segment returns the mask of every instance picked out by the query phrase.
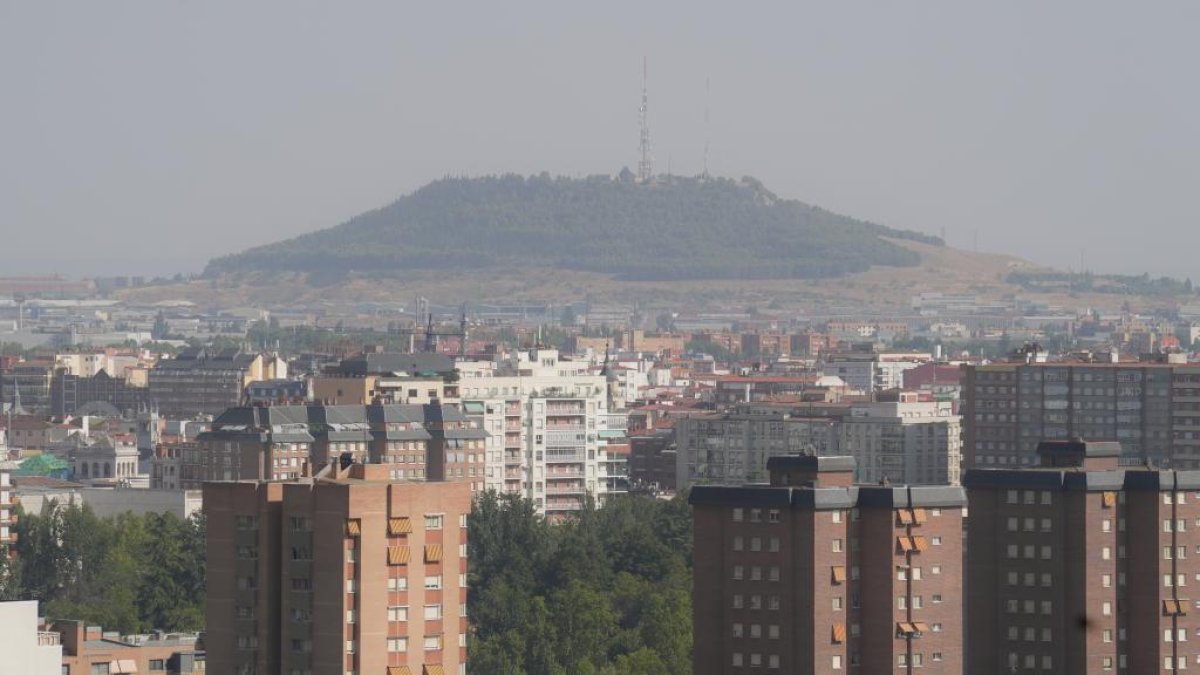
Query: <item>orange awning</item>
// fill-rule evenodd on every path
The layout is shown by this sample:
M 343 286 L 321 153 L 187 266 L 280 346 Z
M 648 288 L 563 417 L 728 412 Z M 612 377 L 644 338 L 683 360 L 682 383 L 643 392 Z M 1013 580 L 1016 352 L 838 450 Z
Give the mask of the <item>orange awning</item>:
M 399 545 L 388 547 L 388 565 L 405 565 L 409 563 L 410 557 L 410 546 Z
M 442 546 L 439 544 L 431 544 L 425 546 L 424 553 L 424 559 L 426 563 L 436 563 L 441 561 L 442 557 Z
M 397 518 L 390 518 L 388 523 L 389 535 L 393 535 L 408 534 L 412 533 L 412 525 L 410 517 L 399 517 Z

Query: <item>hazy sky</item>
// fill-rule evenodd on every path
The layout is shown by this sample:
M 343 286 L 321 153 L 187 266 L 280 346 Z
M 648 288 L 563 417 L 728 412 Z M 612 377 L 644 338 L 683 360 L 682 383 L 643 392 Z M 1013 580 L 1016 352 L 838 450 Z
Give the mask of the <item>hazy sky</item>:
M 0 273 L 155 273 L 199 271 L 209 257 L 331 225 L 443 176 L 507 172 L 582 175 L 635 167 L 642 56 L 649 58 L 652 132 L 657 169 L 692 175 L 701 171 L 705 137 L 711 137 L 710 169 L 713 174 L 757 177 L 778 194 L 893 226 L 945 234 L 952 245 L 1002 252 L 1077 268 L 1082 247 L 1089 269 L 1200 276 L 1192 260 L 1200 242 L 1195 195 L 1200 184 L 1200 94 L 1194 69 L 1200 61 L 1200 3 L 918 1 L 869 3 L 537 2 L 480 3 L 277 1 L 0 1 Z M 704 126 L 707 77 L 711 123 Z

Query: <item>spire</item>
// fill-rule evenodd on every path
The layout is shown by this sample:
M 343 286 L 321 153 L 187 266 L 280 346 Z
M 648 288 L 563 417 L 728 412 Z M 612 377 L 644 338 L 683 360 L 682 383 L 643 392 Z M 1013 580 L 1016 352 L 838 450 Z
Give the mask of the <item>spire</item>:
M 12 403 L 10 407 L 10 415 L 24 415 L 28 414 L 22 407 L 19 386 L 19 382 L 14 379 L 13 382 L 14 391 Z

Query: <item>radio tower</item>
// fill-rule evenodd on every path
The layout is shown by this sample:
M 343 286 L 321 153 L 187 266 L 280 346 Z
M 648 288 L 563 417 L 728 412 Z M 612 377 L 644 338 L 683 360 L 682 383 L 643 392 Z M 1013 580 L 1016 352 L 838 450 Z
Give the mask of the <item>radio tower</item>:
M 644 57 L 643 66 L 643 87 L 641 104 L 639 110 L 640 136 L 640 160 L 638 164 L 638 180 L 642 183 L 650 183 L 653 173 L 650 140 L 650 131 L 648 119 L 647 65 L 646 57 Z

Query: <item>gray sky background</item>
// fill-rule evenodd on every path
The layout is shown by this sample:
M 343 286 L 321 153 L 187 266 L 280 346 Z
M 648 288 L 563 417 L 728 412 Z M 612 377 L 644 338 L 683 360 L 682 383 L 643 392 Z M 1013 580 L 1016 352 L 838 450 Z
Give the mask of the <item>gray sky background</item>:
M 541 2 L 508 3 L 140 1 L 70 2 L 7 0 L 0 13 L 0 274 L 54 272 L 73 274 L 198 272 L 209 257 L 331 225 L 387 202 L 440 176 L 506 172 L 581 175 L 635 167 L 642 55 L 650 61 L 651 122 L 657 169 L 699 174 L 706 135 L 711 136 L 710 171 L 729 176 L 754 175 L 777 193 L 892 226 L 942 233 L 958 247 L 1004 252 L 1059 266 L 1078 267 L 1081 247 L 1092 270 L 1195 276 L 1199 239 L 1194 194 L 1200 184 L 1200 95 L 1194 69 L 1200 61 L 1200 3 L 934 1 L 873 3 Z M 711 122 L 705 130 L 705 78 L 711 80 Z

